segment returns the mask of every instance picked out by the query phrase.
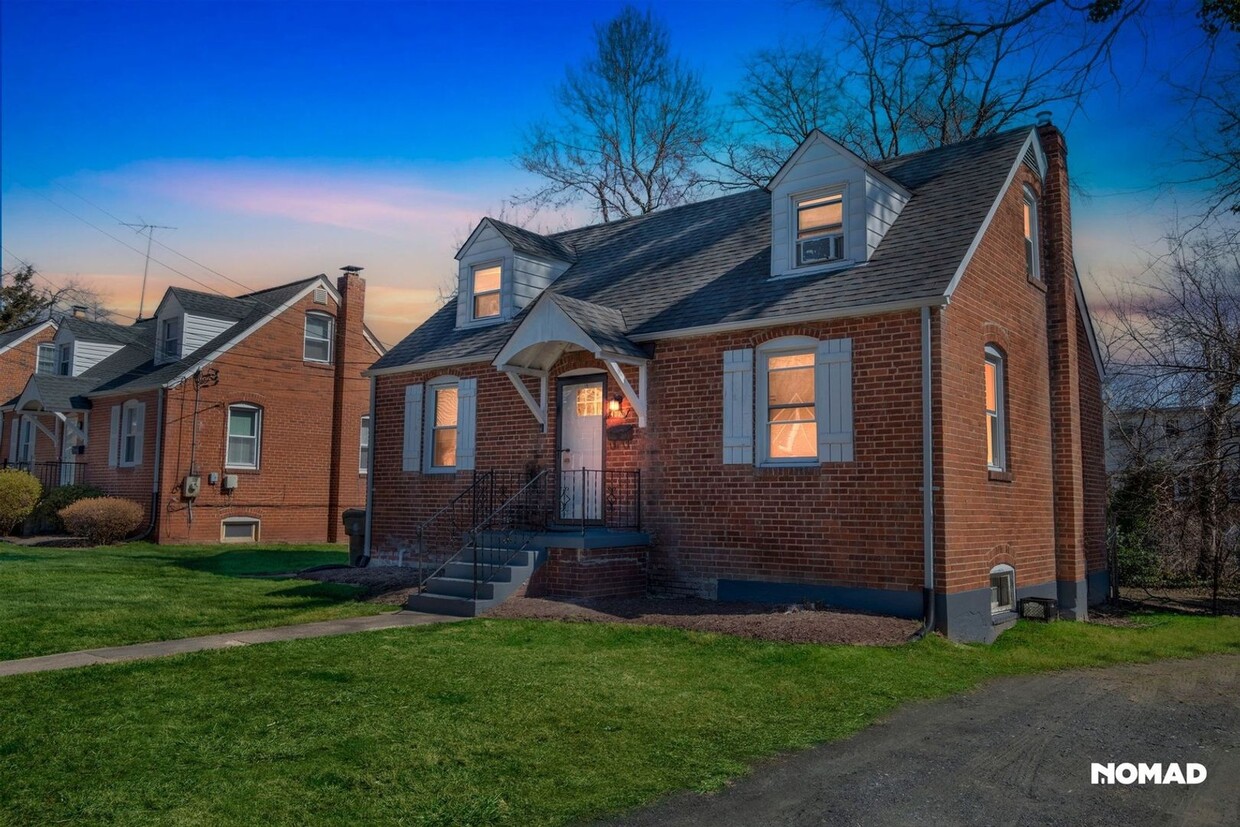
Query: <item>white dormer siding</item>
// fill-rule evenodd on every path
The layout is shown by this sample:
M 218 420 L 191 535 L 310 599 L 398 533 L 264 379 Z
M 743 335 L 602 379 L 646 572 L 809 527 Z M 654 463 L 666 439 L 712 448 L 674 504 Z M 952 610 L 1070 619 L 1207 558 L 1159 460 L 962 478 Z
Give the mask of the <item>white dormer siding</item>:
M 911 196 L 908 191 L 869 165 L 862 159 L 816 130 L 801 145 L 771 181 L 772 217 L 771 275 L 776 277 L 808 273 L 868 261 Z M 797 205 L 805 200 L 838 193 L 843 195 L 843 247 L 841 260 L 798 267 L 796 261 L 796 225 Z
M 61 345 L 69 345 L 71 349 L 70 371 L 69 376 L 79 376 L 97 364 L 120 350 L 124 346 L 118 343 L 107 341 L 95 341 L 79 338 L 66 328 L 61 328 L 54 340 L 59 355 Z
M 516 251 L 505 237 L 485 219 L 471 236 L 459 254 L 459 286 L 457 310 L 457 326 L 486 325 L 510 319 L 531 303 L 569 267 L 567 262 L 549 260 Z M 501 268 L 500 311 L 498 316 L 474 318 L 474 271 L 496 265 Z
M 170 293 L 162 303 L 157 314 L 157 320 L 155 326 L 155 360 L 157 365 L 176 361 L 193 353 L 210 341 L 236 324 L 236 320 L 195 314 L 186 313 L 174 295 Z M 179 319 L 179 342 L 175 353 L 166 354 L 164 348 L 165 322 L 172 319 Z

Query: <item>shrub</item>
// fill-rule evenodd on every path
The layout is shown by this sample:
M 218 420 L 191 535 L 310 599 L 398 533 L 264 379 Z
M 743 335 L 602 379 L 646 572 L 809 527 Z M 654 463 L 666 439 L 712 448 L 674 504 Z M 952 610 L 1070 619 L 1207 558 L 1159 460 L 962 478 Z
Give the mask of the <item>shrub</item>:
M 75 536 L 82 537 L 98 545 L 104 545 L 116 542 L 135 532 L 143 524 L 143 509 L 131 500 L 111 497 L 100 497 L 80 500 L 62 509 L 59 514 L 67 530 Z
M 64 532 L 66 528 L 58 513 L 64 508 L 80 500 L 106 496 L 102 490 L 90 485 L 62 485 L 48 491 L 34 511 L 43 531 Z
M 33 512 L 43 492 L 41 484 L 37 478 L 27 472 L 15 469 L 0 470 L 0 530 L 7 535 Z

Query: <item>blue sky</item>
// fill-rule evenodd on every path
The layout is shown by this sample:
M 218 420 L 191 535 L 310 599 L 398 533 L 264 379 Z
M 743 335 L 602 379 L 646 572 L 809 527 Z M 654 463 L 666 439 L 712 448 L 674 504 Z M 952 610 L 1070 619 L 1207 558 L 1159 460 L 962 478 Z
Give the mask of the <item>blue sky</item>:
M 438 290 L 453 270 L 452 251 L 477 220 L 531 182 L 510 163 L 526 124 L 549 111 L 551 89 L 591 48 L 592 25 L 617 13 L 621 3 L 183 2 L 132 3 L 4 1 L 0 7 L 1 222 L 6 268 L 18 257 L 32 261 L 53 280 L 78 276 L 133 316 L 143 257 L 83 222 L 82 218 L 138 248 L 143 244 L 116 219 L 176 226 L 156 237 L 210 270 L 156 247 L 154 257 L 227 293 L 239 289 L 210 272 L 217 271 L 256 288 L 353 263 L 367 267 L 371 321 L 385 341 L 395 341 L 433 310 Z M 1191 16 L 1162 12 L 1149 24 L 1156 37 L 1121 42 L 1116 68 L 1122 84 L 1104 82 L 1081 113 L 1055 113 L 1069 140 L 1071 170 L 1084 191 L 1076 206 L 1078 258 L 1104 288 L 1138 266 L 1140 246 L 1151 247 L 1176 211 L 1192 212 L 1197 194 L 1190 189 L 1151 189 L 1152 182 L 1170 177 L 1178 124 L 1174 96 L 1160 77 L 1164 67 L 1195 61 L 1186 46 L 1197 39 Z M 701 73 L 719 101 L 734 84 L 744 56 L 755 49 L 823 32 L 829 18 L 812 2 L 661 2 L 653 6 L 669 28 L 674 49 Z M 154 262 L 148 307 L 167 284 L 193 285 Z

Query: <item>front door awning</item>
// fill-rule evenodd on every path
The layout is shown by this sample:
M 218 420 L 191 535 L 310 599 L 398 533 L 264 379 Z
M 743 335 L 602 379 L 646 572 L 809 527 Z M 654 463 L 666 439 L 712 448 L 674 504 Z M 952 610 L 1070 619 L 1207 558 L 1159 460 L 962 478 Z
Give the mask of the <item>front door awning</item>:
M 638 416 L 639 426 L 644 428 L 646 420 L 646 377 L 650 351 L 628 339 L 623 314 L 613 308 L 545 291 L 503 346 L 493 362 L 495 368 L 508 374 L 527 405 L 546 429 L 547 377 L 554 364 L 567 352 L 579 350 L 589 352 L 601 361 L 622 389 Z M 540 378 L 540 398 L 536 402 L 521 378 L 522 374 Z M 639 389 L 634 389 L 622 370 L 625 364 L 637 366 L 639 371 Z

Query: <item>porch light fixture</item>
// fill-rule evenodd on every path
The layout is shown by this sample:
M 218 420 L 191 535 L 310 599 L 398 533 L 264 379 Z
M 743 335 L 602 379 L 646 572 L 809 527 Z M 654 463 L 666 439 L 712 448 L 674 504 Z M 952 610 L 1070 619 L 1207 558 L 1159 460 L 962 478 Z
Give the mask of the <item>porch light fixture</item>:
M 622 397 L 620 394 L 615 394 L 609 402 L 608 405 L 608 413 L 610 417 L 618 417 L 621 415 Z

